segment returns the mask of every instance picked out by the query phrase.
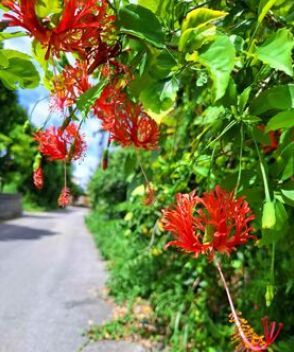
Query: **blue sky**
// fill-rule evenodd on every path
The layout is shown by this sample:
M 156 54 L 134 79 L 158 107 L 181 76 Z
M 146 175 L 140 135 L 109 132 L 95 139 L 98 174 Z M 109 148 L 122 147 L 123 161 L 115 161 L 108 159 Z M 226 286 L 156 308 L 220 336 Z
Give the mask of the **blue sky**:
M 85 189 L 89 179 L 97 167 L 98 164 L 101 157 L 101 146 L 99 145 L 101 140 L 101 134 L 99 133 L 100 127 L 98 119 L 94 118 L 89 118 L 83 126 L 80 132 L 84 135 L 87 145 L 87 151 L 83 160 L 74 162 L 74 181 Z M 32 122 L 35 126 L 40 127 L 44 124 L 50 113 L 49 106 L 49 92 L 43 87 L 41 86 L 35 89 L 18 90 L 19 102 L 26 110 L 31 119 Z M 5 41 L 5 48 L 21 51 L 30 55 L 31 53 L 31 47 L 30 38 L 26 37 L 19 37 L 21 38 L 16 38 Z M 59 125 L 63 117 L 55 114 L 50 117 L 48 125 Z M 40 100 L 41 101 L 36 105 L 36 102 Z

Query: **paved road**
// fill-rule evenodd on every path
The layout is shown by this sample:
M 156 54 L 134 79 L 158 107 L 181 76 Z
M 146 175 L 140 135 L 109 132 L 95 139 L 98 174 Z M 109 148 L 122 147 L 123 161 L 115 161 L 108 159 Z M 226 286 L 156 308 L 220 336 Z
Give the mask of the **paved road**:
M 112 307 L 101 298 L 101 291 L 106 281 L 106 274 L 103 262 L 99 259 L 91 237 L 84 226 L 84 220 L 85 210 L 80 208 L 72 208 L 68 210 L 47 213 L 26 215 L 22 218 L 0 224 L 0 352 L 75 352 L 79 351 L 104 352 L 142 352 L 141 347 L 125 343 L 107 342 L 102 342 L 96 345 L 82 348 L 86 340 L 82 335 L 91 321 L 99 324 L 111 317 Z

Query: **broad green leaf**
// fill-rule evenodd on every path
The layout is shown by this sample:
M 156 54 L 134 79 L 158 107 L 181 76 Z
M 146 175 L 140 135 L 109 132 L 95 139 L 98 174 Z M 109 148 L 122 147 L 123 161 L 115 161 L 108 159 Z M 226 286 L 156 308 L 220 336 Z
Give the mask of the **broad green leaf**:
M 104 80 L 92 87 L 84 93 L 78 98 L 76 103 L 77 107 L 81 112 L 86 117 L 94 103 L 100 96 L 102 92 L 108 81 Z
M 159 81 L 153 80 L 149 81 L 149 83 L 141 92 L 139 98 L 143 105 L 146 110 L 150 110 L 156 113 L 160 113 L 162 111 L 168 110 L 174 103 L 176 97 L 176 93 L 178 89 L 178 83 L 174 78 L 169 80 Z
M 294 206 L 294 181 L 290 181 L 289 183 L 284 186 L 283 187 L 280 191 L 282 195 L 283 199 L 284 200 L 286 204 L 291 205 L 293 208 Z
M 203 115 L 198 116 L 194 123 L 196 125 L 210 125 L 221 118 L 224 114 L 225 110 L 223 106 L 210 106 L 201 114 Z
M 135 37 L 146 41 L 159 48 L 164 48 L 165 35 L 163 31 L 162 27 L 157 17 L 148 9 L 139 5 L 134 5 L 132 4 L 127 6 L 120 9 L 119 14 L 119 21 L 121 32 L 128 34 Z
M 161 50 L 157 56 L 153 54 L 153 59 L 148 70 L 148 71 L 152 77 L 154 77 L 158 79 L 163 79 L 167 77 L 172 73 L 172 69 L 177 65 L 175 58 L 169 51 L 165 50 Z
M 4 55 L 9 59 L 12 58 L 17 58 L 15 57 L 26 60 L 31 60 L 31 56 L 30 56 L 26 54 L 15 50 L 5 49 L 0 49 L 0 52 Z
M 158 8 L 159 4 L 158 0 L 138 0 L 138 4 L 150 10 L 154 13 L 156 13 L 156 12 Z
M 16 32 L 12 33 L 0 32 L 0 41 L 2 41 L 8 39 L 20 37 L 26 36 L 26 34 L 22 32 Z
M 213 10 L 206 8 L 198 8 L 188 13 L 188 14 L 183 22 L 182 28 L 182 32 L 190 28 L 195 28 L 200 27 L 219 19 L 224 17 L 228 15 L 228 13 L 226 12 Z
M 154 0 L 138 0 L 137 3 L 142 6 L 150 10 L 155 14 L 160 17 L 164 20 L 170 13 L 170 11 L 171 1 L 174 1 L 172 0 L 160 0 L 162 1 Z
M 5 68 L 9 66 L 9 60 L 5 55 L 5 53 L 4 55 L 0 49 L 0 68 L 3 67 L 1 68 Z
M 283 128 L 290 128 L 294 126 L 294 109 L 290 110 L 281 112 L 276 115 L 270 119 L 266 126 L 265 132 L 268 132 L 272 130 L 277 130 Z
M 290 30 L 284 29 L 280 29 L 264 43 L 261 47 L 257 48 L 256 54 L 259 60 L 273 68 L 284 72 L 290 76 L 293 76 L 292 59 L 292 50 L 294 46 L 294 39 L 292 34 Z
M 43 18 L 54 15 L 56 15 L 60 14 L 62 11 L 63 10 L 62 1 L 58 0 L 38 0 L 35 7 L 37 16 Z
M 235 49 L 228 37 L 224 36 L 218 36 L 214 42 L 207 48 L 207 50 L 201 53 L 198 58 L 199 62 L 207 68 L 213 81 L 214 91 L 214 95 L 215 101 L 223 97 L 226 91 L 230 78 L 230 74 L 234 66 L 235 58 Z
M 198 49 L 205 44 L 213 40 L 216 34 L 216 27 L 214 26 L 208 26 L 210 27 L 190 28 L 184 31 L 180 38 L 179 43 L 179 50 L 181 51 L 185 51 L 190 52 Z
M 14 50 L 8 50 L 2 49 L 0 52 L 0 56 L 4 56 L 6 64 L 5 67 L 0 68 L 0 77 L 4 85 L 10 89 L 17 89 L 18 87 L 25 88 L 35 88 L 39 83 L 40 78 L 38 73 L 35 67 L 30 60 L 30 56 Z
M 286 85 L 276 86 L 268 89 L 262 93 L 255 99 L 253 101 L 250 107 L 251 112 L 256 115 L 258 115 L 271 110 L 287 110 L 294 109 L 294 84 L 290 84 Z
M 292 142 L 288 147 L 281 155 L 282 162 L 283 161 L 284 161 L 284 165 L 283 171 L 281 177 L 282 180 L 286 180 L 294 176 L 294 142 Z
M 275 4 L 279 0 L 260 0 L 258 12 L 258 21 L 259 25 L 261 23 L 268 12 Z

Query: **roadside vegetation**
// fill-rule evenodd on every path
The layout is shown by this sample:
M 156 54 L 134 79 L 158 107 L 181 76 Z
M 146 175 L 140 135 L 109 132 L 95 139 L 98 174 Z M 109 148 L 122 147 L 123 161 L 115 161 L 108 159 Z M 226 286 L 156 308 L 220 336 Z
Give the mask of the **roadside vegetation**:
M 159 346 L 173 351 L 222 352 L 233 350 L 240 352 L 265 351 L 293 352 L 294 306 L 293 210 L 294 202 L 294 150 L 293 19 L 294 5 L 292 0 L 221 0 L 209 1 L 188 0 L 138 1 L 118 0 L 34 0 L 2 1 L 0 6 L 5 12 L 0 41 L 26 35 L 32 37 L 32 57 L 14 50 L 1 49 L 0 78 L 7 89 L 34 88 L 41 84 L 49 90 L 51 109 L 61 116 L 58 125 L 50 123 L 37 131 L 25 122 L 8 128 L 11 140 L 17 139 L 16 149 L 4 137 L 2 157 L 10 155 L 18 170 L 12 181 L 18 190 L 28 190 L 29 170 L 32 165 L 34 185 L 39 191 L 38 205 L 51 205 L 57 191 L 59 206 L 65 207 L 71 203 L 70 166 L 72 161 L 82 159 L 88 149 L 80 128 L 88 118 L 97 123 L 103 155 L 101 162 L 102 169 L 97 170 L 89 186 L 92 214 L 87 221 L 103 254 L 109 261 L 111 276 L 108 286 L 111 294 L 126 308 L 125 314 L 101 328 L 92 328 L 88 336 L 95 339 L 129 335 L 141 335 L 156 340 Z M 6 32 L 7 27 L 17 27 L 14 32 Z M 11 167 L 6 177 L 14 175 Z M 63 181 L 59 184 L 61 172 Z

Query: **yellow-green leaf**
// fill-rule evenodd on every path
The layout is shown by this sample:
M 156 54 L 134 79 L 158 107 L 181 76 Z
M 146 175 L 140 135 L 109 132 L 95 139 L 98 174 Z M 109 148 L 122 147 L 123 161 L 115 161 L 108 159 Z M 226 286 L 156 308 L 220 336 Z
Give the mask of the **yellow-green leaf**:
M 206 8 L 198 8 L 188 13 L 188 14 L 183 22 L 182 29 L 183 32 L 189 28 L 198 28 L 207 24 L 214 21 L 224 17 L 229 13 L 226 12 L 213 10 Z

